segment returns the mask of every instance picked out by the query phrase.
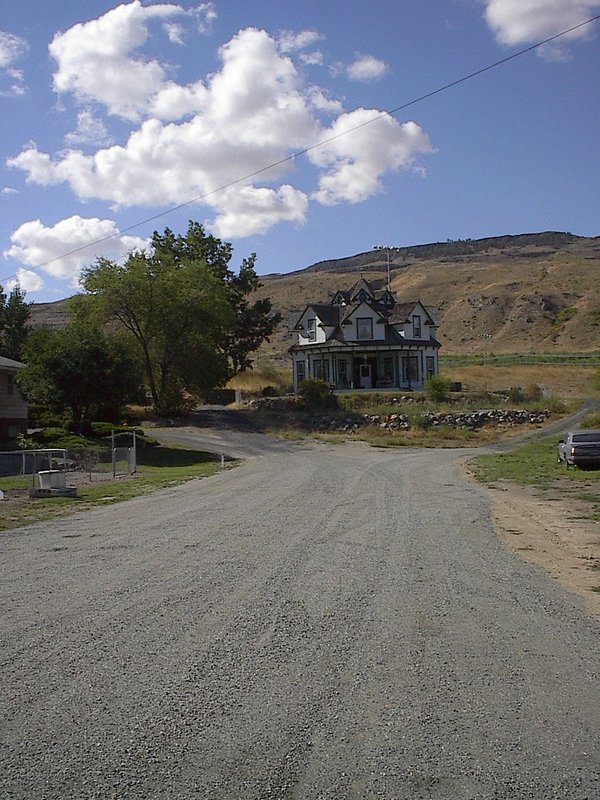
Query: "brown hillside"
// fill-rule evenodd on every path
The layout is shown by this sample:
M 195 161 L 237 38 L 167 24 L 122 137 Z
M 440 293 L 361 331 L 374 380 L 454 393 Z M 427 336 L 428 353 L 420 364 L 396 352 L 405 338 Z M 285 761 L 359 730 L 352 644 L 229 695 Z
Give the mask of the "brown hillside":
M 392 287 L 399 301 L 418 299 L 438 309 L 440 339 L 446 354 L 534 352 L 584 352 L 600 350 L 600 237 L 586 238 L 564 233 L 546 232 L 389 249 Z M 282 313 L 284 322 L 270 343 L 263 346 L 261 353 L 287 359 L 287 349 L 292 342 L 291 328 L 306 305 L 311 302 L 326 302 L 336 289 L 351 287 L 362 271 L 371 282 L 387 282 L 387 251 L 373 250 L 355 256 L 319 263 L 291 274 L 264 276 L 258 295 L 271 297 L 274 307 Z M 32 305 L 33 325 L 62 325 L 66 318 L 66 301 Z
M 422 246 L 398 251 L 390 250 L 391 286 L 400 301 L 417 299 L 438 309 L 440 340 L 446 354 L 542 352 L 584 352 L 600 350 L 600 238 L 575 237 L 568 234 L 534 234 L 524 236 Z M 299 272 L 264 278 L 260 294 L 269 296 L 284 316 L 285 323 L 264 352 L 282 353 L 292 340 L 291 327 L 308 302 L 325 301 L 334 290 L 351 286 L 362 271 L 369 280 L 386 282 L 386 252 L 367 252 L 362 263 L 360 256 L 323 263 Z M 453 244 L 456 248 L 472 246 L 473 252 L 450 253 Z

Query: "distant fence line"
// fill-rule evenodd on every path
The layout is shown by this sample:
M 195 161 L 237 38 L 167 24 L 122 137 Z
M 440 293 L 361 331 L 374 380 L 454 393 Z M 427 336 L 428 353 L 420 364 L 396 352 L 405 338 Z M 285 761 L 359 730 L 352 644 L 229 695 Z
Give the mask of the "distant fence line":
M 476 366 L 480 365 L 503 366 L 526 365 L 567 365 L 600 366 L 600 353 L 589 353 L 583 354 L 579 353 L 543 354 L 498 354 L 488 353 L 473 355 L 440 355 L 440 363 L 441 369 L 460 366 Z

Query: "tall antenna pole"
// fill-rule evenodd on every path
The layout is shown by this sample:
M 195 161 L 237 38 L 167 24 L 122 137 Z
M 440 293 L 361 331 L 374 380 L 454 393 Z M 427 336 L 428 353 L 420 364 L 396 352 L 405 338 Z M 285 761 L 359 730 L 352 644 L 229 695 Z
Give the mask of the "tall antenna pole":
M 391 285 L 390 264 L 390 257 L 389 250 L 390 249 L 386 250 L 387 258 L 387 265 L 388 291 L 392 292 L 391 291 Z

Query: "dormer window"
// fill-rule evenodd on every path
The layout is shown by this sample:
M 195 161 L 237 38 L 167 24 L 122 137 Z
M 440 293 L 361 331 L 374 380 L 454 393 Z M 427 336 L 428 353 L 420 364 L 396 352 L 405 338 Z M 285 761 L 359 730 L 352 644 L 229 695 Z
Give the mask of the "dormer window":
M 421 315 L 413 315 L 412 319 L 413 329 L 413 336 L 416 338 L 421 338 L 422 334 L 421 321 Z
M 316 318 L 311 318 L 307 320 L 307 338 L 311 341 L 316 341 Z
M 368 340 L 373 339 L 373 321 L 370 317 L 368 318 L 357 318 L 356 322 L 357 332 L 357 340 Z

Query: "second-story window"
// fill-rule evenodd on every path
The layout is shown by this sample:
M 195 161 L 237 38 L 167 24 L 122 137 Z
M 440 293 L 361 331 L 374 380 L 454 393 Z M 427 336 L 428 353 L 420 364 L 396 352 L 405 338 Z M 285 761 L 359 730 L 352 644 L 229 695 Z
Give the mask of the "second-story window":
M 373 338 L 373 322 L 372 318 L 357 318 L 356 322 L 357 330 L 357 339 L 362 339 L 364 340 Z
M 422 336 L 421 319 L 421 315 L 413 315 L 412 321 L 413 323 L 413 334 L 415 338 L 419 338 Z
M 315 341 L 316 337 L 316 318 L 311 318 L 307 320 L 307 336 L 310 341 Z

